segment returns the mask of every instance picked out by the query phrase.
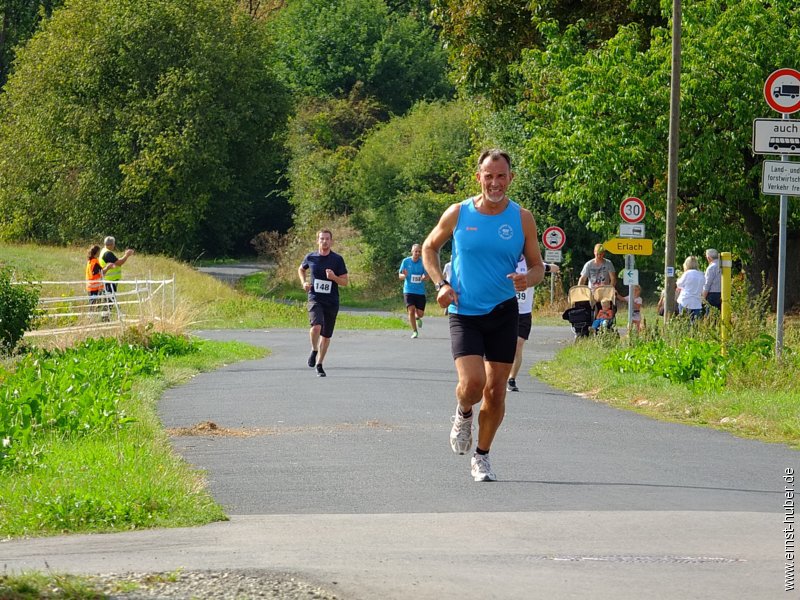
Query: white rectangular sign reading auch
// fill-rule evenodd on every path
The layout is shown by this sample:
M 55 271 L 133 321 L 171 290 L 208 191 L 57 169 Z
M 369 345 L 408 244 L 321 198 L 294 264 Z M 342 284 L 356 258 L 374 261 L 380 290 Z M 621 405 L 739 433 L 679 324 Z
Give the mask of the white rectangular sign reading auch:
M 644 224 L 638 223 L 637 224 L 621 223 L 619 226 L 619 237 L 630 238 L 645 238 L 645 228 Z
M 762 193 L 772 195 L 800 196 L 800 163 L 794 162 L 770 161 L 764 161 L 763 165 L 762 184 Z
M 783 154 L 800 155 L 800 120 L 766 119 L 755 119 L 753 123 L 753 154 Z

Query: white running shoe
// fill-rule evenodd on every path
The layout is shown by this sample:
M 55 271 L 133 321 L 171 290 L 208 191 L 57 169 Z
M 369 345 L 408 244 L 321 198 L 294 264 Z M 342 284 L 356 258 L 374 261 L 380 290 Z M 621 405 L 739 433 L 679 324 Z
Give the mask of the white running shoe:
M 471 460 L 471 473 L 475 482 L 489 482 L 497 480 L 496 476 L 491 469 L 491 467 L 488 455 L 482 455 L 475 453 Z
M 423 327 L 423 323 L 421 318 L 417 318 L 416 320 L 417 328 L 420 329 Z
M 472 433 L 473 425 L 473 415 L 465 419 L 457 409 L 456 415 L 451 417 L 452 427 L 450 434 L 450 444 L 452 449 L 456 454 L 463 455 L 467 453 L 471 447 L 473 439 Z

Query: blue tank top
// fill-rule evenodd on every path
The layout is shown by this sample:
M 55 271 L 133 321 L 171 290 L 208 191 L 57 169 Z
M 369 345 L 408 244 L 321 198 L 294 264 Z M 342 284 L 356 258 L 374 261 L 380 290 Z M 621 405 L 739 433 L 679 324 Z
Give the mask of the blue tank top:
M 458 305 L 451 304 L 448 309 L 450 313 L 465 315 L 487 315 L 495 306 L 509 299 L 515 299 L 516 294 L 512 280 L 506 277 L 516 271 L 518 261 L 524 246 L 524 240 L 519 205 L 511 200 L 503 212 L 497 215 L 482 214 L 475 207 L 473 197 L 461 203 L 457 224 L 453 234 L 452 271 L 451 285 L 458 296 Z
M 400 274 L 405 268 L 408 272 L 404 282 L 403 289 L 403 293 L 408 294 L 426 295 L 425 284 L 421 279 L 426 273 L 421 257 L 417 262 L 414 262 L 412 257 L 406 257 L 402 262 L 399 271 Z

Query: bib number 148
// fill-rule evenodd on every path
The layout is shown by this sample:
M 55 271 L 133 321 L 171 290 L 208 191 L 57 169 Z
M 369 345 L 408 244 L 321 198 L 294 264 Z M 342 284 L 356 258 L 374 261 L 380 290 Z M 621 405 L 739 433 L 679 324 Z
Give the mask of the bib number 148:
M 327 294 L 331 293 L 332 289 L 332 282 L 327 280 L 314 279 L 314 291 L 317 293 Z

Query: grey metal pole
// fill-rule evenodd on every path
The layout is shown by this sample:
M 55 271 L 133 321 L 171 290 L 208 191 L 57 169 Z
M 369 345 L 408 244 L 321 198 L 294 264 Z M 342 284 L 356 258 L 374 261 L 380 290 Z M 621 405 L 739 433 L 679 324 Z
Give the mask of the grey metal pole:
M 678 175 L 678 163 L 680 108 L 681 41 L 681 0 L 673 0 L 672 50 L 670 108 L 668 167 L 668 186 L 665 241 L 665 299 L 664 322 L 667 323 L 671 317 L 675 304 L 675 286 L 676 218 Z
M 778 272 L 776 314 L 776 330 L 775 347 L 776 359 L 780 360 L 782 355 L 784 332 L 784 313 L 785 279 L 786 247 L 787 229 L 788 195 L 780 195 L 780 202 L 779 231 L 779 249 Z M 781 154 L 781 162 L 789 162 L 789 156 L 786 154 Z M 783 120 L 789 120 L 789 114 L 783 113 Z
M 630 335 L 633 323 L 634 303 L 634 284 L 629 281 L 628 290 L 628 335 Z M 629 254 L 625 256 L 625 269 L 631 271 L 635 269 L 635 259 L 634 255 Z

